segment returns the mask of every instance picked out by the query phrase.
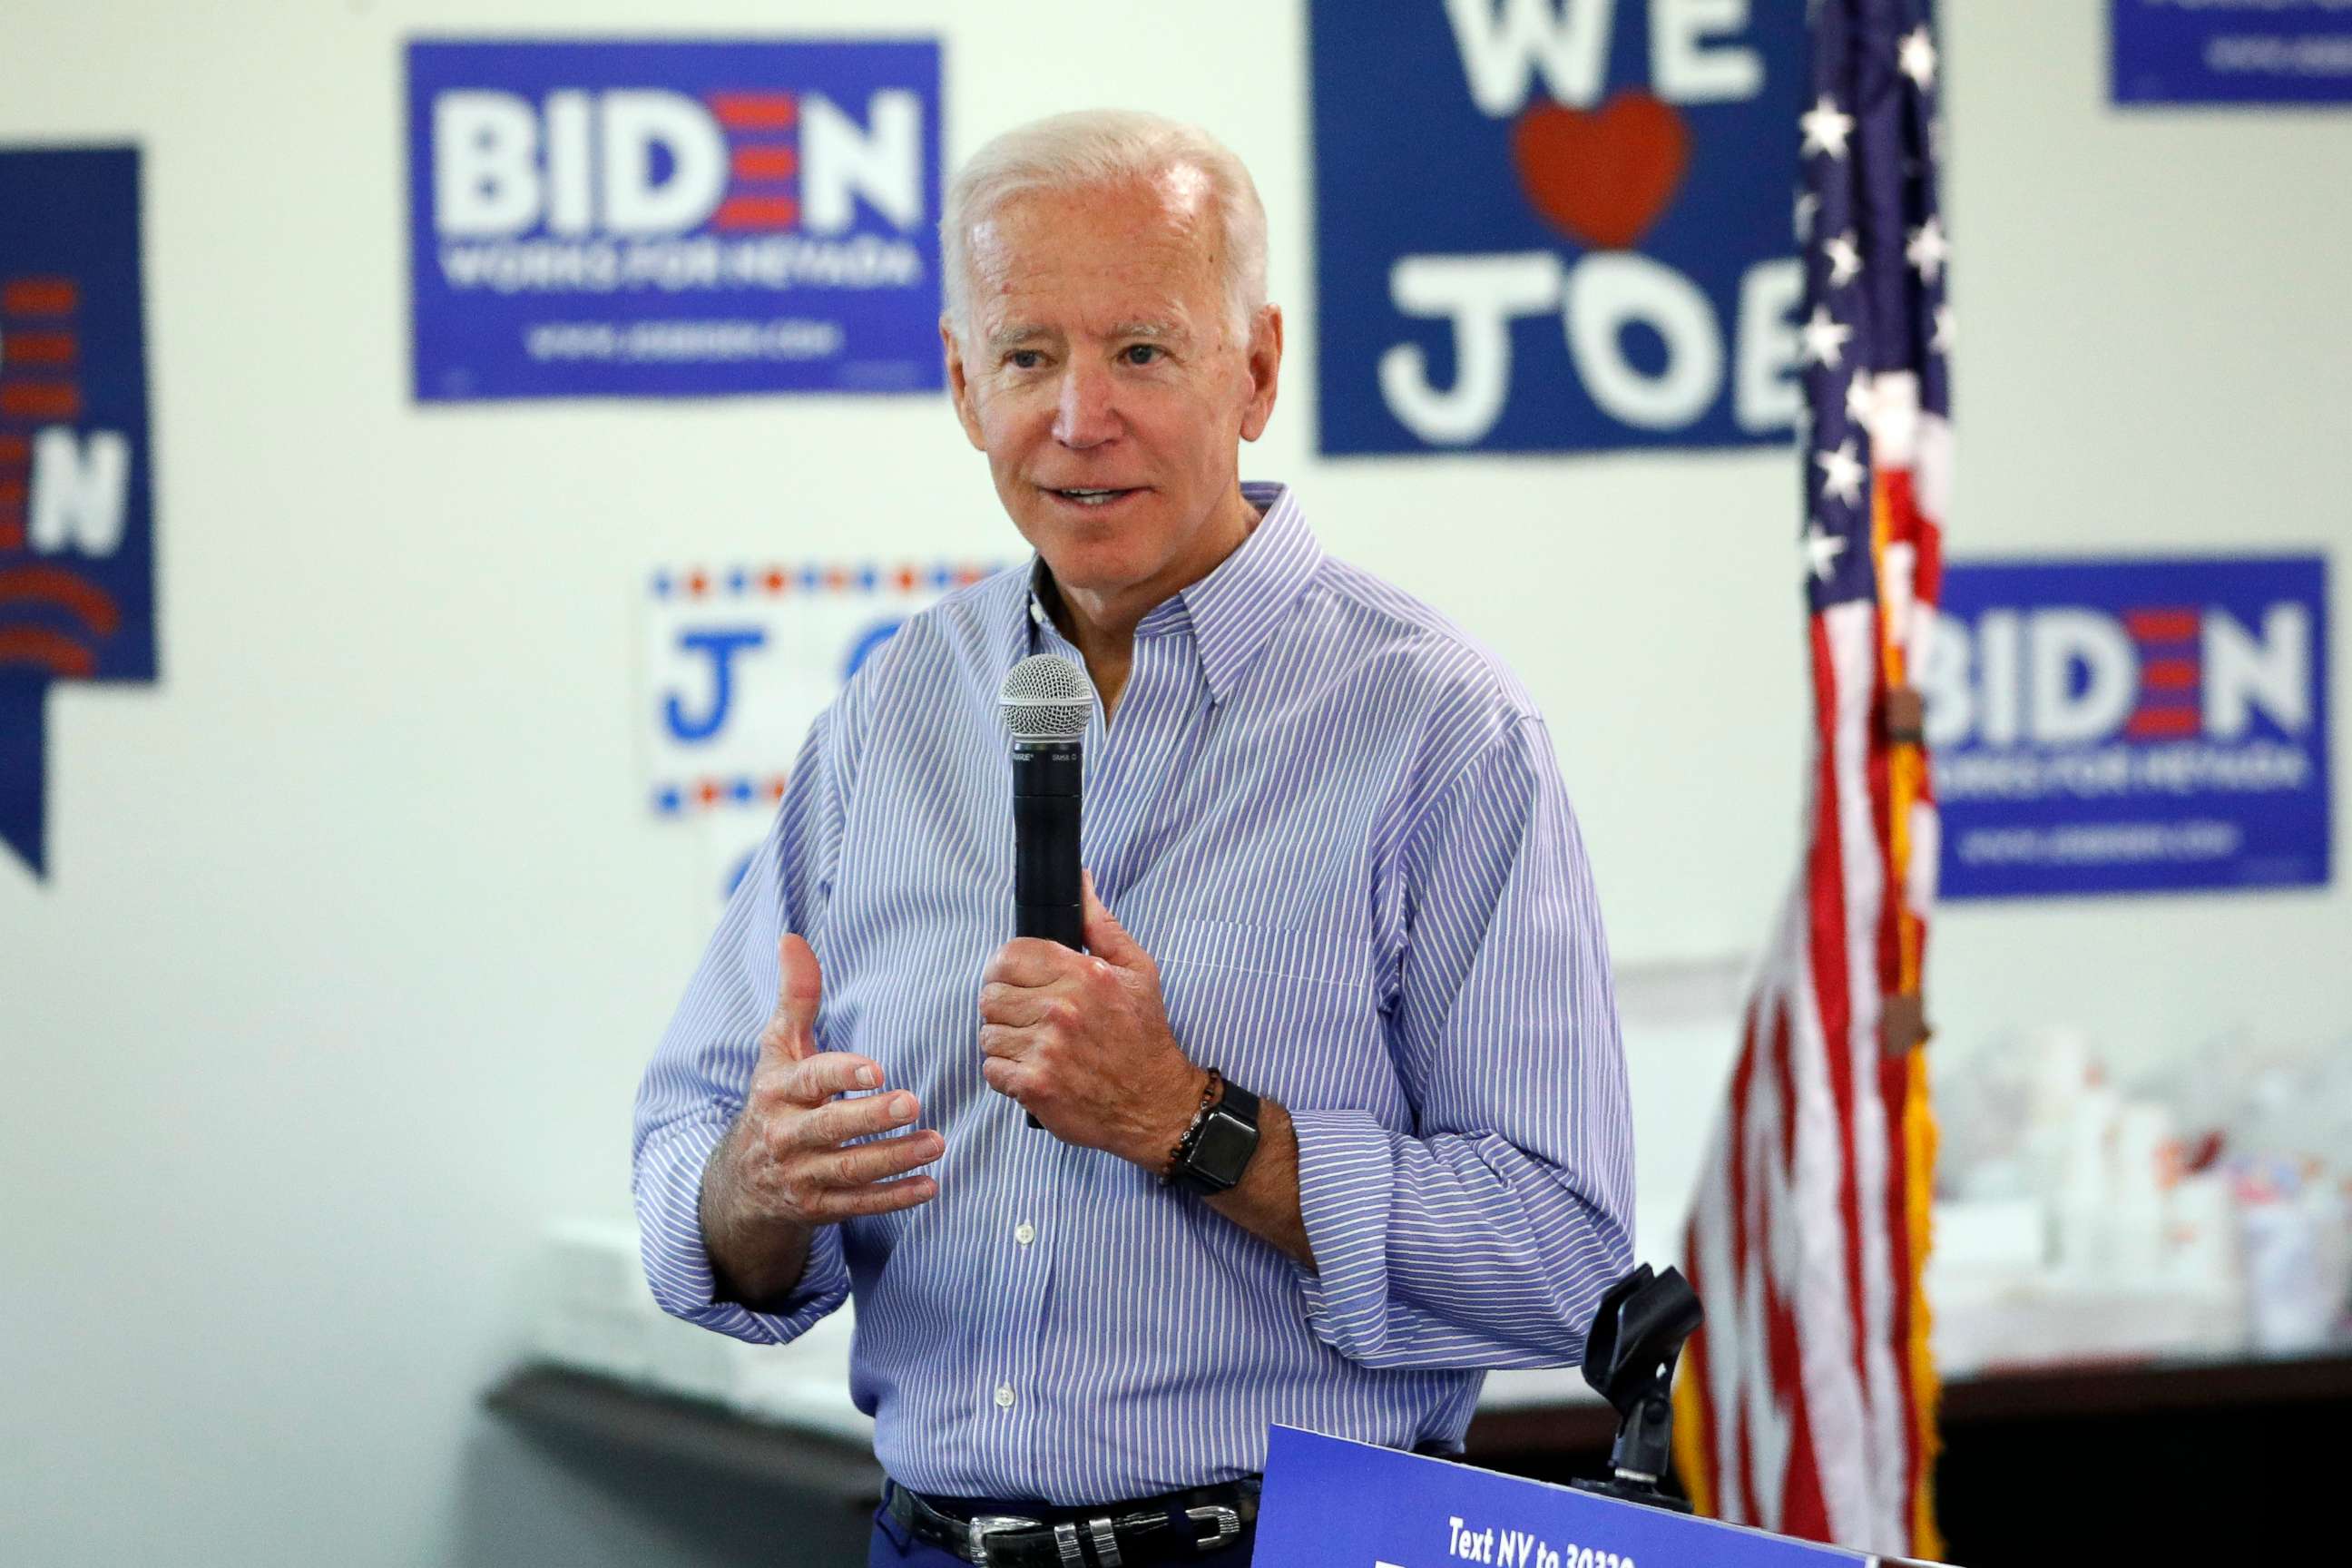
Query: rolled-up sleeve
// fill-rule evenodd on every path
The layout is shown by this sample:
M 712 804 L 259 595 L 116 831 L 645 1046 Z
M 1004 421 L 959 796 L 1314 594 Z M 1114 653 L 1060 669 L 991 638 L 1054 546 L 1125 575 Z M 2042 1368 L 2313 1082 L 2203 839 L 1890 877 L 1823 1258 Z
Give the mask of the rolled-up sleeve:
M 1623 1057 L 1593 880 L 1546 731 L 1536 718 L 1513 720 L 1420 816 L 1402 850 L 1406 932 L 1395 999 L 1386 1015 L 1390 1045 L 1414 1121 L 1399 1131 L 1369 1110 L 1295 1108 L 1302 1213 L 1318 1268 L 1298 1271 L 1310 1324 L 1326 1344 L 1371 1367 L 1504 1367 L 1564 1364 L 1579 1359 L 1600 1294 L 1630 1266 L 1633 1150 Z
M 751 858 L 641 1082 L 634 1115 L 632 1183 L 646 1277 L 657 1304 L 675 1316 L 751 1342 L 782 1343 L 797 1336 L 847 1299 L 849 1282 L 838 1226 L 820 1227 L 814 1235 L 802 1279 L 778 1312 L 762 1312 L 714 1299 L 715 1281 L 698 1211 L 701 1182 L 709 1158 L 745 1102 L 758 1052 L 758 1036 L 773 1010 L 778 989 L 777 943 L 787 928 L 819 944 L 828 879 L 837 852 L 842 818 L 841 710 L 836 704 L 813 724 L 770 830 Z

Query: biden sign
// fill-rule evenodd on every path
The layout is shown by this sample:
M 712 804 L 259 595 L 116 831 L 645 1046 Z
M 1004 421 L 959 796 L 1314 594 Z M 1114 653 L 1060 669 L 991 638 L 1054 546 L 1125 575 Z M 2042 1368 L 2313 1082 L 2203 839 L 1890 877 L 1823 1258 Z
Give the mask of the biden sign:
M 938 338 L 939 49 L 932 42 L 415 42 L 408 56 L 415 395 L 425 400 L 573 395 L 664 395 L 794 391 L 874 392 L 935 390 L 944 384 Z
M 1943 818 L 1942 890 L 1947 897 L 1996 897 L 2321 885 L 2330 879 L 2325 564 L 2320 557 L 2262 557 L 1953 563 L 1947 569 L 1937 653 L 1925 672 L 1927 727 Z

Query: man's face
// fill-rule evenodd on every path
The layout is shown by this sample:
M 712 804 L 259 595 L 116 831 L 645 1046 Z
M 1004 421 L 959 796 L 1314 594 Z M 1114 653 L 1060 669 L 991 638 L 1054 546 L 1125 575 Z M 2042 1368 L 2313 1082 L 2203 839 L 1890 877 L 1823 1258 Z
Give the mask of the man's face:
M 1273 407 L 1282 338 L 1278 310 L 1263 310 L 1245 344 L 1230 340 L 1220 254 L 1221 226 L 1204 179 L 1187 168 L 1152 183 L 1026 195 L 1008 202 L 971 234 L 971 342 L 961 345 L 943 323 L 955 408 L 973 445 L 986 453 L 1002 504 L 1062 586 L 1139 613 L 1208 571 L 1245 533 L 1248 512 L 1237 491 L 1237 442 L 1259 436 Z

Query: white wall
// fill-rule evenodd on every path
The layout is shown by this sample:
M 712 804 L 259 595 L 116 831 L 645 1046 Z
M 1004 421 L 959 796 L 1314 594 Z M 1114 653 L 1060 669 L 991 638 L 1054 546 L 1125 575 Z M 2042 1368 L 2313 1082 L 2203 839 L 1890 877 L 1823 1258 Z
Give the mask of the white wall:
M 935 400 L 416 408 L 407 402 L 399 40 L 414 32 L 925 32 L 947 26 L 949 156 L 1034 112 L 1121 100 L 1211 122 L 1255 168 L 1275 220 L 1274 290 L 1292 309 L 1284 405 L 1246 470 L 1299 480 L 1326 543 L 1445 605 L 1517 663 L 1552 715 L 1624 962 L 1736 961 L 1757 941 L 1794 854 L 1799 682 L 1790 456 L 1319 463 L 1310 456 L 1313 332 L 1303 7 L 1226 0 L 1130 9 L 1091 0 L 634 6 L 604 0 L 325 5 L 12 0 L 0 69 L 0 141 L 135 139 L 143 146 L 159 502 L 162 683 L 51 696 L 51 882 L 0 864 L 0 1559 L 32 1563 L 691 1560 L 688 1542 L 625 1517 L 496 1430 L 473 1402 L 514 1351 L 535 1226 L 551 1213 L 625 1214 L 629 1095 L 693 957 L 702 852 L 643 811 L 633 753 L 634 601 L 646 567 L 674 559 L 991 552 L 1013 545 L 980 466 Z M 2342 574 L 2352 527 L 2350 118 L 2108 111 L 2099 5 L 1975 0 L 1947 18 L 1962 460 L 1958 552 L 2323 545 Z M 2326 892 L 1956 910 L 1940 922 L 1932 981 L 1948 1047 L 2061 1015 L 2141 1054 L 2194 1048 L 2234 1026 L 2276 1037 L 2345 1026 L 2352 898 Z M 1672 1212 L 1704 1124 L 1671 1097 L 1713 1068 L 1706 1031 L 1636 1026 L 1646 1191 Z
M 1958 255 L 1960 487 L 1954 547 L 1976 552 L 2104 553 L 2154 550 L 2325 549 L 2339 606 L 2352 543 L 2352 114 L 2105 110 L 2105 5 L 2010 4 L 1948 5 L 1954 147 L 1949 194 Z M 2284 893 L 1957 907 L 1941 920 L 1932 980 L 1950 1043 L 1965 1047 L 1996 1030 L 2062 1018 L 2085 1024 L 2121 1066 L 2210 1046 L 2230 1034 L 2302 1044 L 2352 1037 L 2352 901 L 2341 872 L 2330 889 Z M 2339 628 L 2331 649 L 2330 689 L 2346 691 L 2352 645 Z M 2341 781 L 2349 758 L 2340 694 L 2331 767 Z M 2339 783 L 2334 834 L 2340 865 L 2347 823 Z

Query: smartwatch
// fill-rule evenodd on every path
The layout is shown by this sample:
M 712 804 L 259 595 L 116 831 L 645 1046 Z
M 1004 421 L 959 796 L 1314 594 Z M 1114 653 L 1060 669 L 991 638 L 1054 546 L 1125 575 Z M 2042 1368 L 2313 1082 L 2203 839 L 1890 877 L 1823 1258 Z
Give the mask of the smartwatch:
M 1238 1184 L 1258 1146 L 1260 1107 L 1257 1096 L 1225 1079 L 1219 1101 L 1205 1111 L 1181 1145 L 1169 1177 L 1172 1183 L 1205 1196 L 1227 1191 Z

